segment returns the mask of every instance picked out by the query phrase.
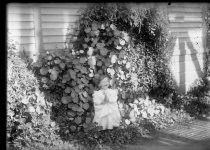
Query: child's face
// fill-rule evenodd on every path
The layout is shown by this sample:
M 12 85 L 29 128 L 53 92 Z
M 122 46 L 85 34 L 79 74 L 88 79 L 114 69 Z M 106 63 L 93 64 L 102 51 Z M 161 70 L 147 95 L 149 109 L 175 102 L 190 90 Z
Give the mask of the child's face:
M 102 89 L 107 89 L 109 87 L 110 83 L 109 84 L 109 79 L 107 77 L 103 79 L 100 83 L 101 90 Z

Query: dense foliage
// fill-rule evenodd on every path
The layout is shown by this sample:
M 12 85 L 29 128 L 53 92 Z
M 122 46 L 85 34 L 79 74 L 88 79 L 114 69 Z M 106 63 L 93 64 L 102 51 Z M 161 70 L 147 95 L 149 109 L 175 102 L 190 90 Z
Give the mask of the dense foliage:
M 164 12 L 155 8 L 147 9 L 129 9 L 120 5 L 113 5 L 101 4 L 88 7 L 83 12 L 73 35 L 69 35 L 70 41 L 68 44 L 68 49 L 60 52 L 42 54 L 37 62 L 30 66 L 33 72 L 27 69 L 28 66 L 18 55 L 11 51 L 15 45 L 8 46 L 8 138 L 11 143 L 18 142 L 20 147 L 32 145 L 43 149 L 56 149 L 73 148 L 71 144 L 61 141 L 69 141 L 77 139 L 80 144 L 88 145 L 92 150 L 91 145 L 98 145 L 102 143 L 117 144 L 122 144 L 134 142 L 138 137 L 150 130 L 162 128 L 174 123 L 183 121 L 182 119 L 191 119 L 186 113 L 184 109 L 190 108 L 194 106 L 184 100 L 186 96 L 182 97 L 176 94 L 173 80 L 168 66 L 170 57 L 172 39 L 167 30 L 167 19 Z M 101 128 L 92 122 L 94 111 L 92 97 L 93 90 L 98 90 L 98 78 L 104 74 L 109 75 L 112 79 L 112 87 L 119 89 L 119 99 L 120 103 L 119 107 L 123 116 L 121 124 L 119 128 L 108 131 L 99 131 Z M 181 110 L 174 110 L 177 108 Z
M 24 147 L 32 149 L 51 149 L 53 146 L 53 149 L 63 149 L 72 147 L 72 145 L 63 142 L 57 133 L 59 129 L 55 122 L 52 122 L 50 118 L 51 114 L 51 103 L 46 100 L 44 93 L 39 90 L 39 84 L 37 79 L 32 72 L 27 69 L 28 64 L 25 63 L 25 62 L 16 51 L 15 45 L 9 41 L 8 46 L 8 64 L 7 95 L 7 141 L 11 148 L 18 149 L 23 149 Z

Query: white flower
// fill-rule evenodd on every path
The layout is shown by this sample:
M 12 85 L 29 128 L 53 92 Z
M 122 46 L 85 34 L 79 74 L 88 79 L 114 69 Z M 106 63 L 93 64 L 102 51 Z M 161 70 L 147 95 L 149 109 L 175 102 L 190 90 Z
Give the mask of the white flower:
M 82 50 L 78 51 L 81 53 L 84 53 L 84 51 Z
M 135 99 L 134 104 L 138 104 L 139 102 L 140 101 L 136 100 Z
M 151 118 L 154 114 L 154 109 L 150 107 L 150 109 L 149 107 L 147 111 L 151 116 Z
M 37 106 L 36 111 L 39 115 L 41 112 L 41 110 L 39 106 Z
M 35 108 L 32 106 L 29 107 L 29 112 L 35 112 Z
M 155 112 L 155 114 L 159 114 L 159 110 L 155 110 L 154 114 Z
M 149 106 L 149 100 L 145 100 L 144 103 L 145 106 Z
M 101 29 L 105 30 L 103 29 L 105 29 L 105 25 L 103 23 L 101 26 Z
M 147 114 L 144 110 L 142 113 L 142 117 L 145 118 L 147 118 Z
M 28 104 L 29 103 L 29 99 L 25 98 L 23 98 L 21 102 L 24 104 Z
M 110 27 L 112 30 L 116 30 L 117 29 L 115 25 L 113 24 L 111 24 Z
M 90 56 L 92 56 L 94 50 L 93 47 L 89 47 L 88 50 L 87 54 Z
M 163 114 L 165 110 L 165 107 L 162 105 L 160 106 L 161 110 L 162 115 Z
M 90 58 L 89 56 L 88 63 L 91 67 L 94 67 L 96 64 L 96 60 L 95 56 L 91 56 Z
M 91 73 L 90 72 L 89 77 L 93 77 L 94 75 L 95 74 Z
M 137 116 L 134 110 L 132 110 L 129 115 L 130 119 L 131 122 L 135 122 L 136 120 L 136 116 Z
M 117 56 L 116 55 L 112 55 L 111 58 L 111 63 L 113 63 L 114 64 L 117 60 Z
M 115 73 L 115 70 L 110 68 L 107 68 L 107 72 L 111 74 L 112 77 Z
M 131 122 L 127 119 L 126 118 L 125 122 L 128 126 L 130 123 Z
M 50 126 L 51 125 L 53 127 L 55 127 L 56 123 L 55 122 L 51 122 Z
M 94 32 L 96 36 L 99 36 L 100 31 L 98 30 L 97 30 Z
M 126 63 L 126 67 L 128 70 L 131 66 L 131 63 L 129 62 Z
M 122 47 L 118 45 L 117 45 L 116 49 L 120 50 L 121 48 L 122 50 Z
M 124 46 L 125 44 L 125 40 L 121 39 L 119 39 L 119 41 L 120 45 Z
M 130 35 L 129 37 L 128 33 L 122 32 L 123 34 L 123 39 L 127 42 L 131 41 L 130 40 Z

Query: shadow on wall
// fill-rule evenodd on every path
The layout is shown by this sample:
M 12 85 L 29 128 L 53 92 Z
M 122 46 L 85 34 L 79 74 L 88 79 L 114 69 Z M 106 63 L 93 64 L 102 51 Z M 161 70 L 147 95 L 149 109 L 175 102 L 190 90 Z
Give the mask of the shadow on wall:
M 185 35 L 184 37 L 178 35 L 177 37 L 178 45 L 177 45 L 179 53 L 179 61 L 178 59 L 179 65 L 179 71 L 177 70 L 175 70 L 179 72 L 179 78 L 178 76 L 179 82 L 178 80 L 179 84 L 178 87 L 180 92 L 185 93 L 187 92 L 188 86 L 187 88 L 187 83 L 190 84 L 186 81 L 189 80 L 191 81 L 189 82 L 193 82 L 194 75 L 189 71 L 188 70 L 190 69 L 185 67 L 190 67 L 195 68 L 194 71 L 196 72 L 197 76 L 197 78 L 202 77 L 203 77 L 204 73 L 203 68 L 205 61 L 205 57 L 206 53 L 204 53 L 197 48 L 197 50 L 194 46 L 194 43 L 197 44 L 199 44 L 194 42 L 191 40 L 191 38 L 192 38 L 189 33 L 189 30 L 186 31 L 181 33 Z M 202 60 L 203 64 L 200 63 L 198 57 L 196 57 L 200 54 L 202 54 Z M 195 66 L 190 66 L 186 65 L 186 63 L 187 61 L 192 62 L 192 64 Z M 185 57 L 189 55 L 191 58 L 191 60 L 187 60 Z M 202 45 L 199 46 L 203 46 L 204 47 L 199 47 L 202 49 L 205 47 Z M 187 53 L 187 50 L 191 52 Z M 193 78 L 191 80 L 189 78 Z M 203 40 L 202 38 L 201 40 Z M 179 18 L 180 20 L 180 17 Z M 183 18 L 184 20 L 184 17 Z

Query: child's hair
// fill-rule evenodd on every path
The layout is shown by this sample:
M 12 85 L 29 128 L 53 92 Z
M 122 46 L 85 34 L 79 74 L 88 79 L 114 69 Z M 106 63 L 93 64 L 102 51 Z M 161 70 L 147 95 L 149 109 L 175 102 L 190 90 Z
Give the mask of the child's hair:
M 103 79 L 108 78 L 109 82 L 110 81 L 110 77 L 107 75 L 103 75 L 99 77 L 98 85 L 100 88 L 100 84 Z

